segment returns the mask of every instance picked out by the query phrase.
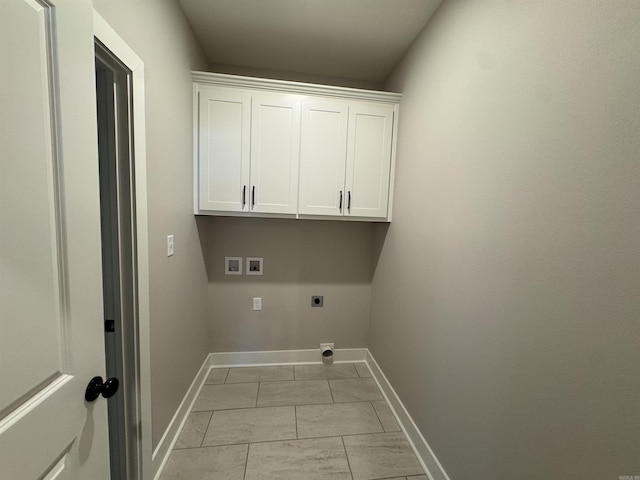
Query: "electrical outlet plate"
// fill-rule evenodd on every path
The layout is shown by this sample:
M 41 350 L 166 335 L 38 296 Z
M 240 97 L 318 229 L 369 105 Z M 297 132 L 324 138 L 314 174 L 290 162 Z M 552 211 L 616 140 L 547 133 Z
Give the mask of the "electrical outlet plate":
M 174 255 L 174 235 L 168 235 L 167 238 L 167 256 L 169 257 Z
M 312 296 L 311 299 L 311 306 L 314 307 L 323 307 L 323 296 Z
M 262 310 L 262 298 L 260 297 L 253 297 L 253 309 L 254 311 L 258 311 Z

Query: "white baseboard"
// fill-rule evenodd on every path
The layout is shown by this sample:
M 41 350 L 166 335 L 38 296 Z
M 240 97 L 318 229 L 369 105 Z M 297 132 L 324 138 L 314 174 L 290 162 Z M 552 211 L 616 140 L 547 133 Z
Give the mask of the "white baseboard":
M 260 351 L 252 352 L 229 352 L 211 353 L 209 356 L 209 366 L 214 367 L 260 366 L 273 365 L 306 364 L 316 364 L 323 363 L 319 349 L 309 349 L 307 350 Z M 338 349 L 334 350 L 334 363 L 343 363 L 366 362 L 367 349 L 363 348 L 356 348 L 354 349 Z
M 205 361 L 198 371 L 195 377 L 172 419 L 153 453 L 152 458 L 153 479 L 158 480 L 165 466 L 182 429 L 206 379 L 210 368 L 208 356 Z
M 447 474 L 406 409 L 400 399 L 384 374 L 368 349 L 367 354 L 366 362 L 372 372 L 373 376 L 391 408 L 395 416 L 430 480 L 450 480 Z
M 153 454 L 152 463 L 154 480 L 158 480 L 208 374 L 210 368 L 303 364 L 322 364 L 319 349 L 304 350 L 210 353 L 196 375 L 191 385 Z M 450 480 L 446 473 L 391 385 L 368 349 L 360 348 L 357 349 L 339 349 L 334 351 L 334 363 L 351 363 L 366 362 L 373 376 L 430 480 Z

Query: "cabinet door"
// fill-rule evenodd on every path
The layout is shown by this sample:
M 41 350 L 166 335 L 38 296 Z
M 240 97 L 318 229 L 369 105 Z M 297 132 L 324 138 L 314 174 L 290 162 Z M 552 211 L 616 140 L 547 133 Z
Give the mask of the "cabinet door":
M 244 91 L 217 87 L 199 86 L 199 121 L 198 144 L 199 166 L 199 208 L 203 210 L 226 211 L 236 212 L 248 210 L 249 187 L 250 137 L 251 94 Z
M 359 102 L 352 102 L 349 108 L 348 142 L 346 175 L 347 205 L 345 216 L 371 217 L 383 219 L 387 217 L 393 127 L 394 113 L 394 106 L 388 105 Z
M 348 108 L 346 103 L 326 101 L 308 101 L 303 104 L 302 111 L 301 136 L 300 177 L 299 211 L 300 215 L 315 215 L 342 216 L 346 205 L 345 178 L 345 173 L 347 146 L 347 130 Z
M 297 209 L 300 130 L 300 97 L 293 95 L 275 95 L 254 95 L 252 101 L 251 158 L 251 177 L 250 210 L 257 213 L 296 214 Z

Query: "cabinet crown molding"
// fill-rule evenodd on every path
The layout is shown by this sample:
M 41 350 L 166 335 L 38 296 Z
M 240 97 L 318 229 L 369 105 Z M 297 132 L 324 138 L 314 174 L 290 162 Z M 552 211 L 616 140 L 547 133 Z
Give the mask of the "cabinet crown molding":
M 192 78 L 195 83 L 205 85 L 211 85 L 246 88 L 283 93 L 295 93 L 306 95 L 329 96 L 335 98 L 342 98 L 395 104 L 399 103 L 403 95 L 399 93 L 369 90 L 289 81 L 278 80 L 196 71 L 192 71 Z

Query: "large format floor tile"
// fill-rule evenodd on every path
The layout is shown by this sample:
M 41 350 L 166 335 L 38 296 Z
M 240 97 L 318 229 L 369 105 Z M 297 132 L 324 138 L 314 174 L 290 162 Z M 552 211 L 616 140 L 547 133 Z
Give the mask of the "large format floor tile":
M 412 475 L 419 475 L 424 473 L 411 447 L 402 433 L 384 433 L 380 434 L 350 436 L 344 437 L 344 442 L 354 480 L 367 480 Z
M 426 480 L 429 478 L 425 475 L 417 475 L 419 476 L 400 477 L 386 478 L 382 480 Z
M 235 445 L 233 446 L 194 448 L 173 451 L 162 475 L 160 480 L 243 480 L 248 445 Z
M 233 368 L 230 370 L 225 383 L 229 384 L 234 383 L 259 382 L 292 380 L 294 379 L 293 366 L 267 366 L 265 367 L 251 367 Z
M 363 364 L 355 364 L 355 367 L 359 376 L 362 378 L 372 377 L 372 375 L 367 365 L 362 363 Z
M 296 439 L 296 418 L 295 407 L 291 406 L 279 407 L 252 408 L 236 410 L 223 410 L 214 412 L 205 435 L 203 445 L 207 446 L 214 445 L 225 445 L 277 440 Z
M 350 470 L 341 438 L 328 438 L 260 443 L 250 445 L 247 463 L 245 480 L 351 480 Z
M 298 380 L 333 379 L 344 378 L 357 378 L 358 374 L 353 364 L 336 364 L 332 365 L 299 365 L 295 366 L 295 379 Z
M 217 410 L 226 409 L 233 409 L 249 407 L 255 407 L 258 390 L 258 383 L 245 383 L 247 384 L 223 385 L 204 385 L 193 407 L 193 411 Z
M 401 429 L 394 416 L 386 401 L 381 400 L 372 402 L 374 408 L 384 429 L 385 432 L 396 432 L 401 430 Z
M 314 380 L 310 381 L 272 382 L 261 383 L 259 392 L 257 406 L 298 405 L 328 403 L 332 403 L 332 399 L 328 384 L 326 380 Z
M 370 378 L 356 378 L 352 379 L 343 379 L 329 380 L 331 391 L 333 398 L 336 403 L 345 402 L 368 401 L 382 400 L 383 398 L 374 380 Z
M 205 379 L 205 384 L 221 384 L 225 383 L 225 380 L 230 369 L 228 368 L 212 368 L 210 370 L 206 380 Z
M 426 480 L 429 478 L 425 475 L 419 475 L 418 476 L 400 477 L 386 478 L 383 480 Z
M 360 403 L 297 406 L 296 410 L 298 433 L 299 438 L 324 437 L 383 432 L 383 429 L 373 407 L 369 401 Z
M 201 447 L 203 439 L 213 412 L 209 411 L 205 411 L 203 412 L 193 412 L 189 415 L 175 446 L 174 449 L 186 448 Z
M 402 480 L 427 480 L 420 465 L 366 364 L 352 364 L 215 368 L 211 369 L 173 450 L 161 480 Z
M 413 475 L 410 477 L 400 477 L 386 478 L 383 480 L 427 480 L 428 477 L 425 475 Z

